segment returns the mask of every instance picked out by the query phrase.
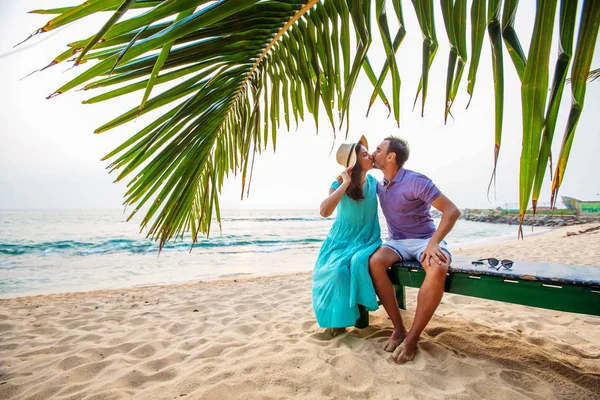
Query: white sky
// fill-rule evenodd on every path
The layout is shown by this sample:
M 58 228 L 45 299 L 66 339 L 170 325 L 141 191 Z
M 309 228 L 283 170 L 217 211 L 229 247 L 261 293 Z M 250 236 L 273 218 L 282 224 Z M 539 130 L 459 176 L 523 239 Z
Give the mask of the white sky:
M 142 95 L 140 91 L 121 100 L 82 106 L 81 101 L 99 93 L 70 92 L 49 100 L 44 98 L 84 69 L 86 65 L 66 72 L 70 65 L 61 64 L 20 81 L 27 74 L 46 65 L 72 41 L 90 36 L 101 26 L 109 14 L 37 37 L 16 49 L 11 48 L 47 22 L 48 16 L 25 14 L 28 10 L 68 5 L 79 2 L 65 1 L 0 1 L 0 89 L 0 208 L 120 208 L 126 184 L 112 182 L 114 177 L 107 174 L 100 158 L 150 121 L 147 117 L 100 135 L 93 135 L 94 129 L 138 104 Z M 437 33 L 440 45 L 430 76 L 430 85 L 424 119 L 420 118 L 420 109 L 411 110 L 421 70 L 421 34 L 410 2 L 402 1 L 408 32 L 397 57 L 402 79 L 401 102 L 401 128 L 396 128 L 393 116 L 386 120 L 387 110 L 378 101 L 367 119 L 365 115 L 372 88 L 365 76 L 359 79 L 353 95 L 349 141 L 365 133 L 373 149 L 386 135 L 393 134 L 407 138 L 413 151 L 406 167 L 428 175 L 460 208 L 490 208 L 518 201 L 521 124 L 520 86 L 511 60 L 505 50 L 505 93 L 504 132 L 498 172 L 496 199 L 491 192 L 491 203 L 487 199 L 487 188 L 493 165 L 494 121 L 494 97 L 489 40 L 485 37 L 474 98 L 468 111 L 464 109 L 468 101 L 466 90 L 468 67 L 465 71 L 453 110 L 454 118 L 444 127 L 443 114 L 446 73 L 449 46 L 438 4 L 436 3 Z M 231 178 L 225 185 L 221 198 L 221 208 L 298 208 L 317 209 L 340 169 L 330 151 L 333 140 L 332 130 L 326 118 L 322 118 L 318 136 L 311 118 L 289 133 L 283 126 L 278 133 L 277 152 L 268 151 L 256 159 L 250 198 L 240 202 L 241 181 Z M 559 194 L 589 200 L 600 198 L 600 142 L 599 127 L 600 81 L 588 84 L 584 111 L 579 123 L 563 185 Z M 516 21 L 518 32 L 527 55 L 535 11 L 532 2 L 521 2 Z M 557 157 L 570 105 L 570 84 L 565 89 L 552 153 Z M 370 58 L 377 72 L 383 62 L 383 51 L 373 43 Z M 540 201 L 549 201 L 551 183 L 547 174 Z M 591 68 L 600 67 L 600 51 L 597 45 Z M 551 81 L 557 52 L 556 37 L 551 56 Z M 377 26 L 373 21 L 374 42 L 379 42 Z M 388 14 L 390 21 L 395 18 L 391 5 Z M 378 171 L 373 174 L 379 179 L 383 175 Z

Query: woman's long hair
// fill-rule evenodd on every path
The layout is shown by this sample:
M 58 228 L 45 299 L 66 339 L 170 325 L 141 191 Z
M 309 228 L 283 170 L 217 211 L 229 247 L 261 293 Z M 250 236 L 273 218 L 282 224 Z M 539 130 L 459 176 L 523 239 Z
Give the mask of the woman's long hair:
M 346 195 L 353 200 L 358 201 L 364 199 L 364 195 L 363 190 L 361 183 L 362 174 L 363 170 L 361 165 L 358 161 L 360 150 L 361 152 L 362 143 L 358 142 L 355 147 L 355 151 L 357 158 L 357 160 L 352 170 L 351 175 L 351 180 L 349 185 L 346 191 Z M 341 183 L 343 178 L 340 175 L 337 180 Z

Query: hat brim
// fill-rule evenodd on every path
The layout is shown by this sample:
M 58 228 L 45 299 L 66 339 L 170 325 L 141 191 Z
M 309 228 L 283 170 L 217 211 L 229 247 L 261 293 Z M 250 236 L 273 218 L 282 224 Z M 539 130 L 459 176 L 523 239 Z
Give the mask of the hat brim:
M 358 142 L 361 143 L 368 151 L 368 142 L 365 136 L 363 135 L 362 135 Z
M 368 150 L 368 142 L 365 136 L 363 134 L 358 142 L 352 143 L 344 143 L 340 145 L 336 154 L 336 159 L 339 164 L 344 167 L 347 168 L 355 165 L 357 161 L 356 150 L 356 146 L 359 144 L 363 146 Z

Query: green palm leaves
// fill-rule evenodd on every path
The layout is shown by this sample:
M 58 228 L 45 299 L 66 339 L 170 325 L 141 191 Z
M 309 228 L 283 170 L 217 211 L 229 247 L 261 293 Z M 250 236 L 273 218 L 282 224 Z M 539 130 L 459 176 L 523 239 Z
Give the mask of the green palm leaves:
M 400 124 L 400 77 L 396 54 L 407 32 L 400 0 L 391 0 L 398 30 L 391 33 L 386 0 L 277 0 L 223 0 L 209 2 L 205 0 L 89 0 L 78 6 L 34 12 L 57 15 L 36 33 L 46 32 L 101 11 L 107 15 L 106 23 L 96 35 L 73 42 L 66 51 L 56 57 L 48 66 L 71 60 L 78 64 L 93 60 L 93 65 L 59 88 L 51 97 L 79 87 L 104 90 L 84 102 L 91 104 L 138 92 L 140 101 L 129 110 L 95 130 L 99 134 L 155 110 L 155 119 L 104 158 L 112 160 L 108 168 L 118 174 L 116 180 L 131 178 L 124 203 L 134 207 L 132 216 L 145 207 L 142 228 L 148 228 L 149 235 L 162 243 L 190 231 L 194 243 L 200 233 L 208 233 L 213 215 L 220 219 L 218 196 L 225 177 L 232 173 L 242 175 L 242 197 L 249 188 L 255 154 L 276 146 L 278 130 L 284 122 L 287 129 L 310 113 L 318 126 L 320 109 L 334 132 L 349 125 L 351 94 L 361 70 L 365 72 L 374 88 L 369 107 L 380 98 Z M 548 161 L 561 97 L 571 60 L 578 0 L 560 0 L 560 50 L 549 99 L 547 94 L 551 44 L 558 0 L 539 0 L 528 56 L 524 54 L 513 25 L 518 12 L 518 0 L 473 0 L 469 14 L 466 0 L 439 0 L 450 46 L 444 113 L 446 119 L 456 98 L 465 68 L 470 61 L 466 92 L 473 97 L 486 26 L 491 43 L 495 98 L 495 165 L 499 155 L 502 132 L 504 89 L 503 46 L 507 49 L 522 83 L 523 123 L 523 151 L 521 159 L 521 214 L 526 210 L 532 192 L 535 206 Z M 553 194 L 559 189 L 582 105 L 600 18 L 599 2 L 587 0 L 584 4 L 571 75 L 573 102 L 554 179 Z M 412 0 L 423 38 L 422 73 L 414 104 L 422 93 L 421 111 L 423 116 L 429 83 L 429 71 L 438 48 L 433 0 Z M 367 57 L 372 40 L 382 40 L 386 58 L 378 76 Z M 390 102 L 382 89 L 389 72 L 392 90 Z M 378 34 L 374 38 L 370 20 L 376 19 Z M 470 60 L 467 46 L 470 22 Z
M 577 0 L 562 0 L 560 7 L 560 51 L 556 65 L 552 88 L 548 99 L 548 74 L 549 52 L 557 1 L 539 1 L 532 41 L 522 80 L 523 126 L 523 144 L 520 173 L 520 212 L 522 220 L 526 210 L 533 187 L 533 205 L 535 209 L 550 152 L 550 148 L 555 128 L 559 105 L 572 52 L 572 44 L 577 8 Z M 557 193 L 563 178 L 576 126 L 581 114 L 592 57 L 597 39 L 600 20 L 600 5 L 597 1 L 584 1 L 581 19 L 576 54 L 572 67 L 572 94 L 573 102 L 564 135 L 563 142 L 553 181 L 551 204 L 555 203 Z
M 556 0 L 540 0 L 537 9 L 533 34 L 528 57 L 521 80 L 522 84 L 521 89 L 522 106 L 523 136 L 520 175 L 520 216 L 524 215 L 526 211 L 536 170 L 540 144 L 541 135 L 544 123 L 544 112 L 548 88 L 548 67 L 552 34 L 556 7 Z M 519 69 L 521 60 L 515 63 Z M 513 61 L 520 58 L 515 55 Z
M 490 0 L 488 6 L 488 34 L 490 39 L 492 54 L 492 65 L 494 82 L 495 104 L 495 133 L 494 156 L 494 168 L 488 189 L 488 193 L 491 186 L 495 179 L 496 170 L 501 143 L 502 135 L 504 95 L 503 49 L 502 48 L 500 18 L 501 3 L 500 0 Z
M 422 95 L 421 116 L 424 116 L 424 112 L 428 86 L 429 76 L 429 71 L 435 57 L 438 46 L 435 26 L 434 15 L 433 0 L 412 0 L 413 4 L 421 30 L 423 37 L 422 68 L 422 73 L 413 106 L 413 110 L 422 89 Z
M 577 0 L 566 0 L 561 3 L 560 12 L 560 33 L 559 46 L 560 52 L 556 63 L 553 82 L 545 118 L 545 124 L 543 130 L 542 141 L 538 158 L 532 197 L 533 207 L 535 211 L 541 190 L 546 167 L 549 160 L 551 147 L 555 130 L 558 113 L 568 69 L 571 60 L 573 45 Z
M 466 40 L 467 30 L 466 26 L 467 22 L 466 15 L 466 0 L 442 0 L 441 2 L 444 21 L 451 47 L 448 64 L 448 71 L 446 89 L 446 105 L 444 117 L 446 123 L 448 114 L 450 114 L 451 108 L 457 93 L 465 65 L 467 61 L 467 49 Z M 477 36 L 473 42 L 481 39 Z M 480 34 L 479 29 L 475 34 Z M 479 4 L 480 8 L 483 5 Z
M 593 73 L 590 76 L 590 68 L 596 42 L 598 36 L 600 21 L 600 2 L 596 1 L 585 1 L 582 14 L 575 57 L 572 67 L 571 77 L 572 99 L 572 104 L 567 123 L 560 153 L 555 172 L 552 188 L 552 202 L 556 201 L 556 195 L 561 184 L 565 171 L 576 127 L 583 108 L 588 77 L 594 80 Z
M 131 217 L 144 207 L 145 215 L 142 224 L 151 237 L 162 243 L 190 231 L 194 243 L 201 232 L 208 234 L 213 214 L 220 219 L 218 196 L 224 180 L 231 173 L 242 175 L 242 197 L 250 184 L 254 156 L 271 145 L 275 149 L 278 129 L 283 122 L 289 130 L 291 119 L 297 123 L 310 113 L 318 124 L 319 109 L 323 109 L 334 132 L 347 121 L 352 90 L 362 68 L 368 72 L 376 85 L 377 79 L 366 57 L 371 40 L 370 14 L 372 5 L 370 1 L 292 1 L 223 0 L 216 2 L 173 0 L 153 3 L 128 0 L 108 3 L 90 1 L 77 7 L 58 10 L 61 14 L 47 24 L 43 31 L 98 11 L 109 11 L 109 18 L 98 35 L 71 43 L 70 49 L 56 58 L 50 66 L 72 58 L 80 62 L 95 61 L 94 65 L 53 93 L 52 97 L 81 86 L 86 90 L 104 88 L 104 92 L 85 100 L 88 104 L 104 101 L 135 92 L 140 92 L 140 104 L 96 129 L 98 134 L 133 120 L 139 115 L 158 110 L 157 118 L 105 157 L 111 160 L 109 170 L 118 174 L 116 180 L 131 178 L 124 203 L 134 207 Z M 125 8 L 140 8 L 145 5 L 147 10 L 128 19 L 121 18 Z M 390 45 L 391 69 L 395 77 L 399 77 Z M 387 18 L 380 8 L 382 26 L 387 25 Z M 387 102 L 381 89 L 377 88 L 374 93 Z M 398 110 L 399 86 L 394 101 Z M 356 35 L 353 44 L 351 33 Z

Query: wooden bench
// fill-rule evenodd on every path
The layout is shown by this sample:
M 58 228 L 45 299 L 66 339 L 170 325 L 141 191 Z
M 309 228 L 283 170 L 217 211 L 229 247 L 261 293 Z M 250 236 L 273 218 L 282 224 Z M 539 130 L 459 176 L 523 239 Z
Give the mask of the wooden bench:
M 512 269 L 501 268 L 497 270 L 487 265 L 472 265 L 471 261 L 475 260 L 462 257 L 455 257 L 449 269 L 445 284 L 445 292 L 561 311 L 594 315 L 600 315 L 600 267 L 583 266 L 519 261 L 515 260 Z M 399 307 L 406 310 L 405 286 L 419 288 L 425 277 L 425 272 L 418 261 L 404 261 L 394 264 L 387 272 L 394 286 Z M 357 321 L 356 328 L 368 327 L 368 312 L 360 305 L 361 315 Z

